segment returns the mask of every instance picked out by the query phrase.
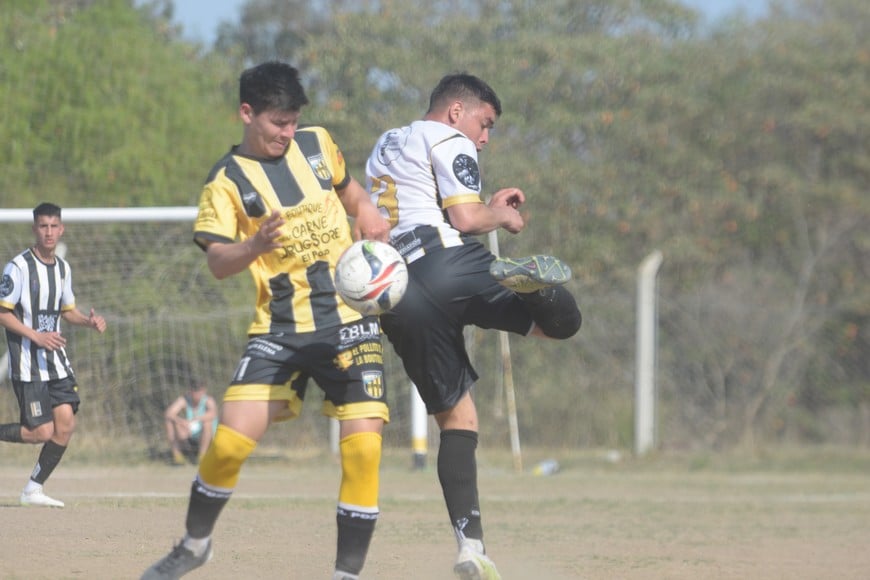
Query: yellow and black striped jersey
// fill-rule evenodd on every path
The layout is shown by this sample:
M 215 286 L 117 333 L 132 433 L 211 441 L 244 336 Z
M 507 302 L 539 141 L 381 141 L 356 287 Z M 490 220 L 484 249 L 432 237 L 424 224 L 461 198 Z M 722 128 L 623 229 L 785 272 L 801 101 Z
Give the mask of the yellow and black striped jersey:
M 277 208 L 285 221 L 279 241 L 282 247 L 257 258 L 249 267 L 255 283 L 257 296 L 255 317 L 248 334 L 278 333 L 304 333 L 359 320 L 361 315 L 347 306 L 337 297 L 333 281 L 336 262 L 341 254 L 353 241 L 347 215 L 336 191 L 351 181 L 341 152 L 325 128 L 299 127 L 284 156 L 276 159 L 258 159 L 239 154 L 235 147 L 217 163 L 210 173 L 199 202 L 198 214 L 194 227 L 194 241 L 204 249 L 210 241 L 226 243 L 244 240 L 256 234 L 262 222 Z

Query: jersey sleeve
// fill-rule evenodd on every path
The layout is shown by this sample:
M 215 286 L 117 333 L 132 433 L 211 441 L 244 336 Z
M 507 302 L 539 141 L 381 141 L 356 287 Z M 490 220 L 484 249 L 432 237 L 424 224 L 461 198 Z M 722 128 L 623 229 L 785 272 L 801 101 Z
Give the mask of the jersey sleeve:
M 21 278 L 21 271 L 12 261 L 6 264 L 0 279 L 0 307 L 10 310 L 13 310 L 20 300 L 22 287 Z
M 476 150 L 473 143 L 468 139 L 458 135 L 434 146 L 431 151 L 431 160 L 443 208 L 445 209 L 453 205 L 468 203 L 483 203 L 480 197 L 481 189 L 481 179 Z
M 72 269 L 66 261 L 65 264 L 67 274 L 64 278 L 61 292 L 60 304 L 59 302 L 61 312 L 66 312 L 74 309 L 76 305 L 76 299 L 73 291 L 72 276 Z
M 320 138 L 321 146 L 331 170 L 333 187 L 336 189 L 343 189 L 350 182 L 351 176 L 347 170 L 346 163 L 340 149 L 326 129 L 320 131 Z
M 221 172 L 217 177 L 204 186 L 199 202 L 197 218 L 194 224 L 194 240 L 201 248 L 205 249 L 210 241 L 229 243 L 234 242 L 238 235 L 238 220 L 236 208 L 232 198 L 235 192 L 230 190 L 230 181 L 220 177 L 224 174 Z

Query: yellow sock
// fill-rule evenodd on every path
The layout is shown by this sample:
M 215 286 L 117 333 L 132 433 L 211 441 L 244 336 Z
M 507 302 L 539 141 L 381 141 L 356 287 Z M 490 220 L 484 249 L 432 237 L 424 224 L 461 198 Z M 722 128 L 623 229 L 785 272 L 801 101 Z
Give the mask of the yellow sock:
M 340 447 L 342 470 L 342 476 L 339 497 L 340 504 L 377 510 L 379 486 L 379 466 L 381 455 L 382 436 L 374 432 L 363 432 L 350 435 L 340 440 Z

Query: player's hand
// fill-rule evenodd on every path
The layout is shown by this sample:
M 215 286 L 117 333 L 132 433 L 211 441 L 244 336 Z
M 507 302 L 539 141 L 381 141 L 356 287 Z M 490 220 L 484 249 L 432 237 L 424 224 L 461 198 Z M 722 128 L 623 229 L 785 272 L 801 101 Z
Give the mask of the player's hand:
M 281 229 L 285 222 L 278 210 L 273 210 L 271 214 L 261 223 L 257 232 L 253 237 L 251 242 L 254 250 L 258 255 L 280 248 L 281 244 L 278 241 L 282 234 Z
M 103 333 L 106 329 L 106 323 L 103 317 L 96 314 L 94 309 L 91 308 L 89 317 L 88 321 L 90 326 L 99 332 L 99 333 Z
M 365 239 L 389 242 L 389 234 L 391 227 L 389 221 L 382 216 L 375 206 L 368 204 L 361 204 L 354 222 L 353 235 L 355 240 Z
M 514 208 L 508 207 L 500 210 L 505 217 L 502 224 L 502 227 L 509 232 L 515 234 L 520 233 L 525 226 L 525 220 L 522 214 Z
M 510 207 L 517 210 L 525 201 L 525 195 L 519 188 L 512 187 L 499 190 L 493 193 L 488 205 L 492 208 L 503 207 Z
M 59 332 L 38 332 L 32 341 L 42 348 L 49 351 L 54 351 L 63 348 L 66 344 L 66 340 Z

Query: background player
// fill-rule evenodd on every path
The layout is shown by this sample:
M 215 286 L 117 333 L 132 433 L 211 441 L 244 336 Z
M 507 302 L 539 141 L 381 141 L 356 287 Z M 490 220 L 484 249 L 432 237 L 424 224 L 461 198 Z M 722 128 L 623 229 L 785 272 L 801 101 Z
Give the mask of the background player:
M 342 474 L 337 509 L 337 552 L 334 579 L 356 579 L 364 563 L 379 511 L 377 505 L 382 426 L 388 420 L 382 360 L 363 359 L 361 352 L 380 352 L 380 333 L 377 317 L 364 318 L 336 296 L 333 280 L 335 265 L 342 251 L 353 242 L 347 216 L 354 216 L 357 233 L 366 238 L 386 240 L 390 225 L 379 215 L 362 186 L 349 175 L 339 149 L 325 128 L 299 126 L 300 110 L 308 101 L 295 68 L 281 62 L 267 62 L 244 71 L 240 78 L 240 118 L 244 126 L 241 144 L 232 148 L 213 168 L 201 195 L 193 240 L 205 250 L 209 269 L 218 280 L 249 269 L 256 285 L 256 316 L 249 329 L 249 342 L 223 399 L 219 427 L 201 462 L 191 490 L 186 520 L 186 535 L 172 551 L 146 571 L 142 579 L 174 579 L 204 564 L 212 555 L 211 533 L 220 513 L 235 489 L 242 465 L 272 422 L 298 416 L 309 378 L 313 378 L 325 393 L 323 413 L 339 420 Z
M 0 440 L 15 443 L 43 444 L 34 469 L 20 496 L 20 503 L 25 506 L 64 507 L 64 503 L 44 494 L 43 485 L 62 459 L 76 426 L 75 417 L 80 401 L 76 379 L 65 350 L 66 340 L 60 333 L 60 320 L 104 333 L 106 321 L 92 309 L 88 316 L 76 308 L 70 264 L 55 253 L 64 231 L 60 206 L 45 202 L 33 209 L 35 245 L 25 250 L 5 266 L 0 284 L 0 324 L 5 328 L 10 357 L 10 376 L 20 410 L 20 422 L 0 425 Z
M 485 553 L 478 495 L 475 451 L 478 439 L 478 416 L 469 390 L 478 377 L 469 360 L 462 335 L 465 325 L 564 339 L 574 335 L 581 326 L 581 315 L 573 297 L 562 285 L 570 279 L 570 267 L 552 256 L 534 256 L 520 260 L 497 259 L 473 236 L 502 228 L 518 234 L 526 225 L 517 208 L 526 200 L 519 188 L 496 190 L 488 204 L 483 203 L 478 157 L 502 108 L 494 91 L 483 81 L 467 73 L 445 76 L 431 93 L 429 108 L 423 119 L 385 133 L 377 142 L 367 164 L 367 181 L 373 200 L 391 222 L 391 242 L 408 261 L 409 286 L 399 306 L 381 316 L 383 328 L 441 431 L 437 468 L 448 512 L 460 548 L 454 570 L 463 579 L 500 578 L 494 564 Z
M 173 465 L 186 465 L 186 454 L 191 454 L 200 461 L 210 443 L 217 426 L 217 404 L 214 398 L 208 394 L 205 384 L 198 382 L 193 382 L 188 392 L 175 399 L 167 408 L 164 413 L 167 437 L 170 447 Z

